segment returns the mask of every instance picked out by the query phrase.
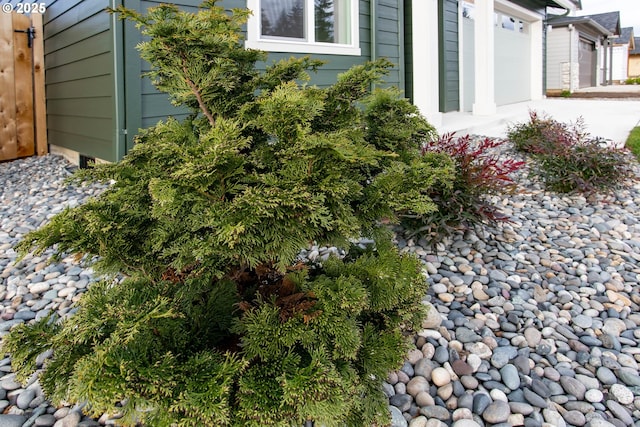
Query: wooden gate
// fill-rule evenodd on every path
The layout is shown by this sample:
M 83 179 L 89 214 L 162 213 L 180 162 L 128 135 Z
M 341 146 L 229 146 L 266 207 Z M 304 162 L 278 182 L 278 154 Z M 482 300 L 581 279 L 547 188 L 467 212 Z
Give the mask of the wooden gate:
M 16 13 L 0 13 L 0 162 L 37 154 L 41 155 L 47 153 L 45 100 L 44 89 L 44 61 L 42 23 L 42 14 L 25 15 Z

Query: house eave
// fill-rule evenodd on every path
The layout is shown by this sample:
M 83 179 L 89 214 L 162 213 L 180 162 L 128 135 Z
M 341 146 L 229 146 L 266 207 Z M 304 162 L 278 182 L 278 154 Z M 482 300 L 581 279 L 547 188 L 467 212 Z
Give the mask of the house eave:
M 557 7 L 567 10 L 571 11 L 575 11 L 579 6 L 580 5 L 576 5 L 573 1 L 569 0 L 549 0 L 548 2 L 548 6 L 552 7 L 556 7 L 553 5 L 557 5 Z
M 599 33 L 601 35 L 608 37 L 612 37 L 614 34 L 598 23 L 592 19 L 587 16 L 583 17 L 575 17 L 553 18 L 548 20 L 548 24 L 554 27 L 557 26 L 559 27 L 571 25 L 583 25 L 592 29 Z

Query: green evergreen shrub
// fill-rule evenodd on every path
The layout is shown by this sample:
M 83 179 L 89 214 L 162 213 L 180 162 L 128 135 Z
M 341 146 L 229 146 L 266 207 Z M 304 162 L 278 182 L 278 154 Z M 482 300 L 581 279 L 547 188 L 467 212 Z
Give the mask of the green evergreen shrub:
M 328 426 L 386 424 L 386 404 L 380 381 L 404 358 L 408 347 L 403 331 L 419 323 L 426 313 L 419 302 L 426 293 L 426 283 L 421 274 L 420 264 L 414 257 L 402 256 L 387 243 L 362 253 L 353 247 L 345 261 L 331 258 L 320 269 L 298 264 L 283 272 L 265 267 L 252 271 L 234 272 L 228 277 L 214 282 L 197 277 L 153 281 L 146 278 L 129 278 L 117 285 L 106 281 L 93 285 L 81 300 L 78 311 L 62 324 L 48 317 L 34 324 L 15 327 L 4 344 L 4 350 L 10 352 L 19 380 L 26 381 L 36 369 L 35 358 L 48 348 L 55 351 L 39 378 L 44 391 L 55 402 L 89 402 L 84 411 L 93 416 L 118 412 L 121 425 L 135 425 L 139 422 L 150 426 L 301 425 L 308 419 Z
M 516 148 L 532 155 L 534 160 L 531 169 L 531 175 L 541 178 L 546 188 L 550 190 L 564 193 L 574 191 L 586 192 L 601 191 L 608 191 L 618 188 L 631 173 L 630 158 L 626 149 L 619 149 L 611 146 L 607 141 L 593 137 L 585 130 L 584 121 L 580 118 L 574 123 L 566 124 L 532 111 L 529 122 L 513 125 L 508 132 L 508 136 Z
M 437 208 L 429 196 L 431 187 L 450 182 L 455 168 L 449 156 L 437 153 L 421 154 L 420 146 L 435 130 L 392 89 L 369 90 L 391 67 L 385 59 L 357 66 L 341 75 L 335 85 L 322 89 L 304 84 L 319 62 L 308 58 L 294 58 L 269 65 L 259 73 L 254 64 L 267 58 L 263 52 L 244 49 L 241 37 L 247 10 L 226 11 L 210 0 L 194 15 L 165 4 L 148 10 L 147 16 L 120 7 L 116 12 L 137 23 L 148 40 L 140 45 L 141 56 L 152 64 L 151 79 L 177 105 L 189 107 L 193 113 L 182 122 L 170 118 L 140 133 L 135 146 L 121 162 L 79 172 L 74 179 L 112 182 L 102 195 L 80 206 L 66 210 L 20 242 L 20 251 L 88 254 L 106 278 L 81 297 L 76 314 L 62 321 L 53 317 L 15 328 L 3 341 L 3 350 L 10 353 L 18 378 L 23 381 L 36 371 L 36 357 L 44 351 L 53 350 L 39 376 L 44 391 L 55 402 L 85 402 L 89 414 L 121 413 L 121 425 L 178 426 L 290 426 L 313 420 L 325 426 L 387 424 L 389 415 L 380 386 L 388 371 L 400 366 L 407 347 L 407 335 L 425 315 L 421 301 L 427 289 L 418 260 L 398 254 L 384 225 L 406 214 L 427 214 Z M 299 252 L 313 241 L 335 244 L 348 250 L 345 260 L 330 259 L 322 264 L 295 263 Z M 349 245 L 351 238 L 373 237 L 377 244 L 363 253 Z

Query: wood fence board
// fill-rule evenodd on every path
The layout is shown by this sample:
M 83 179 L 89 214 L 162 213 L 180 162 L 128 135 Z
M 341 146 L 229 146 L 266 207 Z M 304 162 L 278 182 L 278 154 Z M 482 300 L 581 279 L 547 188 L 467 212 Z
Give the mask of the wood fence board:
M 32 14 L 32 24 L 36 29 L 36 37 L 33 43 L 33 55 L 34 59 L 33 70 L 34 76 L 33 80 L 34 86 L 34 103 L 35 125 L 36 151 L 38 155 L 43 155 L 48 153 L 47 131 L 46 110 L 45 81 L 44 52 L 43 18 L 41 14 Z
M 40 155 L 47 153 L 46 105 L 44 87 L 44 52 L 43 45 L 42 16 L 33 14 L 32 16 L 16 13 L 1 13 L 0 18 L 0 162 L 34 155 L 36 152 Z M 35 30 L 35 39 L 28 39 L 31 29 Z
M 15 118 L 15 76 L 13 68 L 13 39 L 12 14 L 2 13 L 0 15 L 0 161 L 14 159 L 17 155 L 16 121 Z
M 13 48 L 15 83 L 15 95 L 17 147 L 17 157 L 24 157 L 33 155 L 35 150 L 34 127 L 33 94 L 32 65 L 32 53 L 31 49 L 28 45 L 28 37 L 26 33 L 14 31 L 20 31 L 27 30 L 31 25 L 30 19 L 27 15 L 15 13 L 12 13 L 14 34 L 13 35 Z

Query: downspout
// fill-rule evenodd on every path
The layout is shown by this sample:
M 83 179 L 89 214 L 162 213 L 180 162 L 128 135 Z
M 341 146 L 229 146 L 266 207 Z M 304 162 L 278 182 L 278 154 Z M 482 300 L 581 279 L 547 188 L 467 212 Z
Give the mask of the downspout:
M 405 69 L 406 65 L 405 56 L 405 36 L 404 32 L 405 24 L 404 20 L 405 16 L 404 7 L 404 0 L 398 0 L 398 28 L 399 50 L 398 52 L 399 56 L 399 60 L 397 65 L 399 73 L 398 84 L 402 91 L 406 94 L 405 77 Z
M 376 36 L 377 32 L 377 21 L 376 17 L 377 11 L 377 0 L 370 0 L 370 55 L 370 60 L 373 61 L 377 60 L 377 40 Z M 373 81 L 371 84 L 371 92 L 375 89 L 376 84 Z
M 547 97 L 546 96 L 547 90 L 547 62 L 548 40 L 548 26 L 547 22 L 548 18 L 548 13 L 545 7 L 545 16 L 543 24 L 543 83 L 543 96 Z
M 458 16 L 458 68 L 459 76 L 458 74 L 459 106 L 458 111 L 462 112 L 464 111 L 465 97 L 464 82 L 465 78 L 464 67 L 464 60 L 463 56 L 465 47 L 464 44 L 464 31 L 463 27 L 464 23 L 463 19 L 463 8 L 462 1 L 459 1 L 457 10 Z
M 114 160 L 118 162 L 126 153 L 127 149 L 126 142 L 127 134 L 125 108 L 125 98 L 124 59 L 124 51 L 121 37 L 124 32 L 124 23 L 115 14 L 111 14 L 110 18 L 111 38 L 112 50 L 114 91 L 113 98 L 113 111 L 112 142 L 114 145 Z M 109 0 L 109 6 L 114 9 L 124 3 L 120 0 Z

